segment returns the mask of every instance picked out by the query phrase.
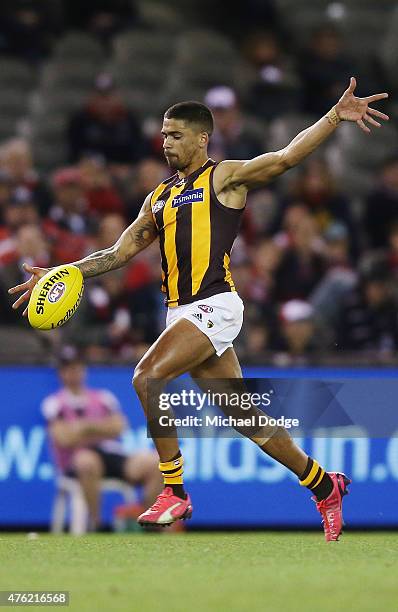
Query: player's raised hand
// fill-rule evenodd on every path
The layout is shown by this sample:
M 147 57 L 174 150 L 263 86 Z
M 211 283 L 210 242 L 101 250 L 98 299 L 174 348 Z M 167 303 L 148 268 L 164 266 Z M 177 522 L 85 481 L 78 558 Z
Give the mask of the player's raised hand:
M 12 294 L 20 292 L 23 292 L 14 303 L 11 308 L 15 309 L 18 308 L 20 305 L 29 300 L 33 288 L 42 276 L 44 276 L 49 270 L 49 269 L 31 266 L 25 262 L 23 265 L 24 270 L 29 273 L 29 271 L 32 275 L 28 280 L 21 284 L 15 286 L 8 289 L 8 293 Z M 27 316 L 27 306 L 23 312 L 23 316 Z
M 390 118 L 385 114 L 369 106 L 369 104 L 383 99 L 388 98 L 388 93 L 381 93 L 372 95 L 362 98 L 356 97 L 354 93 L 356 86 L 356 79 L 351 77 L 349 86 L 335 106 L 336 112 L 340 120 L 355 121 L 362 130 L 368 133 L 371 131 L 365 121 L 369 124 L 380 129 L 381 124 L 372 117 L 375 117 L 386 121 Z

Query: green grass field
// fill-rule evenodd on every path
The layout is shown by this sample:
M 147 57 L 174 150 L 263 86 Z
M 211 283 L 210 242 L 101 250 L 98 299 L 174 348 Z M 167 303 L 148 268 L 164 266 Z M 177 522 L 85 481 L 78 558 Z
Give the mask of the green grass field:
M 197 611 L 301 611 L 309 612 L 349 610 L 353 611 L 398 610 L 398 533 L 349 533 L 344 535 L 339 543 L 326 544 L 321 533 L 303 533 L 247 532 L 243 533 L 221 533 L 101 535 L 91 534 L 84 537 L 54 536 L 44 534 L 31 541 L 24 534 L 0 534 L 0 590 L 70 590 L 70 609 L 83 612 L 96 610 L 110 612 L 119 611 L 162 612 Z M 66 609 L 46 606 L 47 610 Z

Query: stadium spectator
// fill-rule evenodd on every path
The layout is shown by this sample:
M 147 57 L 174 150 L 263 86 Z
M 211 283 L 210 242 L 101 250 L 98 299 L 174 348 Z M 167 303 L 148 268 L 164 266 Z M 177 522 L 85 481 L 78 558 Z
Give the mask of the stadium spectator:
M 45 268 L 51 266 L 50 252 L 44 235 L 39 226 L 35 224 L 25 224 L 18 228 L 12 241 L 14 249 L 10 249 L 9 256 L 4 264 L 0 269 L 0 319 L 1 323 L 24 325 L 25 321 L 16 311 L 11 308 L 13 301 L 7 292 L 7 288 L 23 282 L 29 278 L 30 274 L 26 274 L 22 267 L 22 263 L 26 262 L 31 265 Z
M 92 243 L 90 246 L 90 250 L 94 252 L 98 250 L 105 249 L 111 246 L 115 243 L 126 228 L 126 223 L 123 216 L 114 212 L 113 214 L 107 214 L 99 221 L 97 230 L 92 239 Z
M 282 192 L 273 186 L 250 194 L 241 228 L 240 240 L 235 243 L 231 264 L 235 283 L 246 302 L 247 323 L 243 335 L 253 324 L 253 346 L 268 334 L 266 345 L 275 344 L 269 336 L 278 304 L 297 297 L 311 301 L 317 316 L 333 332 L 343 298 L 356 281 L 358 260 L 364 255 L 374 259 L 382 254 L 392 277 L 396 278 L 398 266 L 395 225 L 398 221 L 398 163 L 396 154 L 382 166 L 377 187 L 361 202 L 356 193 L 339 188 L 324 160 L 313 157 L 305 167 L 292 172 Z M 0 268 L 18 260 L 15 235 L 22 225 L 43 222 L 42 226 L 49 243 L 51 265 L 83 257 L 94 248 L 108 248 L 118 237 L 117 232 L 135 219 L 146 195 L 170 173 L 164 163 L 160 128 L 153 117 L 139 125 L 122 100 L 109 75 L 99 75 L 92 95 L 71 122 L 69 134 L 75 136 L 77 145 L 71 154 L 77 162 L 76 168 L 55 168 L 54 183 L 39 175 L 29 140 L 18 137 L 0 144 Z M 287 47 L 280 27 L 275 28 L 276 13 L 275 2 L 250 1 L 244 8 L 212 9 L 212 20 L 222 18 L 220 29 L 233 35 L 236 49 L 242 52 L 244 73 L 236 88 L 217 86 L 208 91 L 207 100 L 216 115 L 217 129 L 213 136 L 212 157 L 248 157 L 264 151 L 263 121 L 245 116 L 248 109 L 263 119 L 277 112 L 283 115 L 286 101 L 297 115 L 299 107 L 295 96 L 300 85 L 299 74 L 305 80 L 304 105 L 306 112 L 322 114 L 342 88 L 342 82 L 353 68 L 343 37 L 333 24 L 319 27 L 296 65 L 297 43 L 292 39 Z M 93 358 L 135 358 L 157 330 L 164 314 L 157 285 L 159 272 L 157 247 L 155 243 L 126 269 L 121 282 L 134 334 L 119 346 L 107 340 L 92 349 Z M 64 4 L 67 17 L 61 27 L 84 29 L 105 41 L 135 20 L 136 8 L 130 9 L 124 1 L 79 4 L 75 0 Z M 44 25 L 44 49 L 48 44 L 48 25 L 62 1 L 36 3 L 26 0 L 16 3 L 5 0 L 0 11 L 0 28 L 12 15 L 35 31 Z M 309 214 L 315 222 L 312 239 L 299 238 L 308 222 Z M 202 9 L 186 7 L 202 24 L 207 18 Z M 140 129 L 148 138 L 155 128 L 159 138 L 148 147 Z M 79 318 L 81 310 L 60 332 L 67 335 Z M 33 38 L 28 34 L 22 46 L 22 57 Z M 353 173 L 362 162 L 358 151 L 358 159 L 352 158 Z M 9 45 L 12 28 L 0 42 Z M 112 302 L 109 326 L 118 307 Z M 358 228 L 357 218 L 363 210 L 362 226 Z M 28 60 L 40 58 L 40 49 Z M 19 45 L 19 32 L 12 44 Z M 267 14 L 272 20 L 256 17 Z M 358 84 L 365 89 L 363 76 Z M 42 143 L 33 143 L 39 152 Z M 290 99 L 282 101 L 288 90 Z M 341 142 L 336 139 L 337 152 Z M 369 168 L 370 179 L 375 172 Z
M 245 116 L 241 113 L 235 91 L 229 87 L 223 86 L 218 86 L 209 90 L 204 97 L 204 103 L 212 110 L 215 120 L 215 128 L 209 146 L 209 153 L 212 158 L 217 160 L 224 159 L 248 159 L 256 156 L 264 152 L 264 143 L 257 125 L 252 125 Z
M 268 363 L 270 358 L 269 351 L 269 340 L 270 328 L 262 318 L 259 316 L 247 316 L 243 324 L 241 335 L 237 343 L 237 350 L 240 357 L 246 364 L 255 364 L 260 362 L 264 363 Z
M 162 318 L 164 307 L 159 289 L 161 279 L 159 269 L 157 244 L 135 258 L 125 269 L 123 280 L 127 292 L 129 308 L 131 313 L 136 341 L 151 342 L 160 331 L 162 325 L 158 320 Z M 107 248 L 116 242 L 125 227 L 124 219 L 117 215 L 107 215 L 102 221 L 99 226 L 94 245 L 91 250 Z
M 388 240 L 388 248 L 384 253 L 387 266 L 392 278 L 395 280 L 394 285 L 397 286 L 398 282 L 398 222 L 394 222 L 390 228 Z
M 83 108 L 71 117 L 68 128 L 68 138 L 71 162 L 76 162 L 85 154 L 98 154 L 103 156 L 107 162 L 114 164 L 128 164 L 137 162 L 145 155 L 147 147 L 138 122 L 123 100 L 120 93 L 118 92 L 110 75 L 103 73 L 96 78 L 95 88 Z
M 398 330 L 397 303 L 394 298 L 391 277 L 384 262 L 380 264 L 372 265 L 362 270 L 358 284 L 348 293 L 343 302 L 343 306 L 337 327 L 337 350 L 356 351 L 366 354 L 379 361 L 388 361 L 393 358 L 398 347 Z
M 282 250 L 275 241 L 270 238 L 264 238 L 257 242 L 257 244 L 248 250 L 251 254 L 251 272 L 247 279 L 247 284 L 243 294 L 249 301 L 264 305 L 272 303 L 274 298 L 275 280 L 275 273 L 279 266 L 283 255 Z
M 145 197 L 161 182 L 168 177 L 170 173 L 164 162 L 151 157 L 147 157 L 142 160 L 136 165 L 135 172 L 126 188 L 126 194 L 128 222 L 131 223 L 135 220 L 143 204 Z
M 308 209 L 306 205 L 299 201 L 293 201 L 286 207 L 280 206 L 279 212 L 274 220 L 273 226 L 270 232 L 273 236 L 276 244 L 283 249 L 287 248 L 292 245 L 294 235 L 301 220 L 308 218 Z
M 15 244 L 14 237 L 15 232 L 22 226 L 28 224 L 37 225 L 40 220 L 37 208 L 32 200 L 31 193 L 23 187 L 21 187 L 13 191 L 8 202 L 4 202 L 4 208 L 2 211 L 2 225 L 0 225 L 0 266 L 14 259 Z
M 275 30 L 280 26 L 278 18 L 277 3 L 273 0 L 247 0 L 244 5 L 238 0 L 231 0 L 228 4 L 228 12 L 221 3 L 216 3 L 212 0 L 203 0 L 200 5 L 196 5 L 195 16 L 196 20 L 204 20 L 210 29 L 216 29 L 239 41 L 250 31 L 257 28 L 259 24 L 266 24 L 270 29 Z M 195 7 L 195 2 L 191 4 Z
M 239 294 L 245 301 L 245 316 L 238 350 L 243 359 L 249 363 L 257 360 L 266 359 L 265 354 L 269 347 L 275 340 L 275 331 L 277 327 L 276 305 L 274 299 L 274 282 L 275 270 L 279 264 L 282 251 L 278 245 L 270 238 L 262 238 L 254 245 L 249 247 L 246 252 L 249 257 L 237 262 L 235 255 L 232 270 L 235 285 Z
M 125 362 L 136 363 L 159 333 L 159 313 L 158 284 L 154 283 L 150 269 L 144 261 L 137 261 L 129 269 L 119 270 L 87 283 L 85 298 L 76 314 L 64 330 L 64 335 L 68 342 L 72 342 L 86 349 L 85 356 L 91 362 L 105 362 L 111 359 Z
M 357 280 L 357 274 L 351 263 L 348 232 L 345 226 L 339 222 L 335 222 L 329 226 L 324 235 L 325 242 L 324 255 L 327 267 L 323 277 L 315 288 L 310 297 L 310 302 L 316 311 L 317 317 L 325 332 L 329 334 L 330 343 L 334 338 L 334 333 L 340 314 L 344 298 L 353 288 L 356 284 Z
M 58 370 L 61 383 L 60 390 L 44 399 L 42 406 L 42 412 L 48 424 L 48 431 L 52 445 L 57 469 L 61 473 L 78 479 L 83 491 L 88 506 L 91 529 L 95 530 L 101 527 L 99 486 L 102 478 L 117 478 L 143 487 L 144 503 L 152 503 L 161 488 L 161 481 L 157 467 L 157 457 L 153 451 L 141 451 L 128 455 L 124 452 L 119 438 L 127 425 L 117 398 L 109 390 L 89 388 L 86 383 L 86 367 L 78 355 L 72 354 L 66 355 L 65 351 Z
M 346 48 L 343 36 L 333 24 L 327 24 L 319 27 L 313 32 L 307 47 L 301 54 L 299 58 L 298 68 L 303 87 L 302 111 L 306 113 L 321 116 L 333 106 L 343 90 L 346 83 L 352 74 L 357 74 L 357 70 Z
M 1 8 L 0 17 L 0 53 L 14 56 L 29 62 L 36 62 L 42 60 L 49 52 L 51 40 L 51 32 L 46 2 L 42 2 L 38 3 L 33 0 L 18 0 L 18 2 L 5 2 Z
M 12 195 L 12 183 L 10 178 L 8 174 L 4 169 L 0 169 L 0 226 L 4 226 L 6 222 L 5 221 L 5 211 L 10 202 Z
M 28 190 L 32 194 L 32 198 L 37 206 L 41 216 L 45 216 L 48 211 L 50 203 L 50 194 L 46 184 L 42 179 L 34 166 L 31 147 L 28 141 L 22 138 L 14 138 L 4 143 L 0 148 L 0 168 L 8 178 L 12 187 L 16 189 L 23 187 Z
M 80 0 L 64 0 L 64 7 L 65 19 L 71 29 L 81 29 L 89 32 L 104 42 L 107 43 L 112 36 L 125 29 L 133 27 L 136 23 L 138 16 L 134 0 L 97 0 L 94 2 L 87 2 L 81 3 Z
M 387 245 L 389 231 L 392 225 L 398 222 L 398 156 L 394 156 L 386 161 L 380 170 L 378 184 L 374 190 L 370 193 L 367 199 L 364 217 L 364 224 L 370 248 L 385 248 Z
M 22 225 L 29 223 L 39 223 L 40 219 L 39 213 L 35 204 L 32 199 L 32 193 L 24 187 L 19 187 L 13 190 L 8 201 L 3 203 L 2 217 L 3 223 L 3 229 L 6 231 L 7 235 L 14 232 Z
M 325 160 L 318 158 L 313 158 L 308 161 L 299 172 L 297 176 L 290 184 L 290 195 L 281 207 L 279 217 L 275 222 L 277 226 L 286 208 L 293 202 L 300 202 L 305 205 L 315 220 L 320 233 L 327 231 L 328 227 L 335 222 L 343 223 L 349 231 L 351 253 L 353 257 L 358 255 L 359 246 L 357 237 L 358 233 L 351 211 L 351 203 L 346 195 L 339 191 Z
M 309 302 L 301 300 L 290 300 L 281 307 L 279 315 L 280 323 L 280 335 L 276 344 L 272 347 L 275 351 L 274 360 L 274 364 L 282 367 L 294 365 L 305 365 L 310 361 L 313 354 L 317 349 L 315 338 L 315 328 L 314 311 Z
M 111 175 L 107 167 L 104 159 L 100 156 L 85 156 L 80 161 L 79 166 L 82 188 L 83 186 L 84 196 L 88 204 L 88 210 L 91 215 L 95 217 L 100 217 L 105 214 L 114 213 L 124 214 L 125 208 L 124 203 L 117 190 L 113 184 Z
M 65 332 L 69 341 L 79 345 L 88 347 L 86 357 L 91 361 L 105 361 L 110 357 L 133 359 L 133 349 L 134 339 L 132 327 L 131 313 L 129 309 L 128 296 L 124 281 L 124 270 L 119 270 L 111 274 L 94 280 L 87 284 L 84 301 L 79 309 L 78 315 Z
M 87 344 L 87 360 L 102 362 L 112 357 L 125 361 L 136 361 L 160 333 L 159 310 L 165 309 L 160 302 L 159 282 L 157 264 L 158 253 L 155 246 L 155 254 L 149 248 L 146 253 L 134 258 L 130 265 L 112 274 L 87 282 L 85 298 L 76 314 L 65 329 L 64 334 L 69 342 L 82 346 Z M 105 249 L 113 245 L 127 226 L 121 215 L 113 214 L 103 217 L 87 251 L 88 252 Z
M 299 221 L 290 237 L 290 244 L 284 252 L 275 273 L 275 298 L 277 302 L 284 302 L 294 299 L 307 299 L 324 274 L 325 268 L 325 261 L 321 251 L 322 244 L 316 224 L 313 218 L 308 214 Z
M 274 31 L 261 31 L 249 35 L 243 46 L 244 55 L 252 69 L 253 73 L 246 99 L 245 109 L 260 119 L 268 121 L 285 114 L 296 111 L 299 102 L 300 84 L 293 65 L 289 57 L 282 50 L 280 40 Z
M 88 216 L 87 203 L 84 194 L 80 171 L 73 167 L 57 169 L 52 178 L 54 201 L 49 211 L 49 215 L 42 225 L 52 245 L 54 261 L 58 263 L 63 263 L 75 260 L 77 256 L 84 256 L 87 248 L 87 235 L 92 225 L 93 220 Z
M 248 194 L 246 209 L 245 214 L 242 220 L 242 225 L 241 232 L 245 240 L 248 244 L 252 244 L 257 240 L 264 236 L 268 236 L 272 234 L 272 230 L 275 224 L 275 219 L 279 213 L 280 205 L 280 199 L 275 191 L 270 188 L 262 188 Z

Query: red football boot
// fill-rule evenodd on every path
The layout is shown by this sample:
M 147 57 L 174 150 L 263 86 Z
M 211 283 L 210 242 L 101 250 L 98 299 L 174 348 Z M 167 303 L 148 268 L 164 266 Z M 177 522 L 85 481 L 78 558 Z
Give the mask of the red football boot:
M 322 516 L 326 542 L 337 541 L 342 532 L 344 524 L 342 513 L 342 501 L 344 496 L 349 493 L 347 486 L 352 482 L 347 476 L 341 473 L 336 473 L 330 472 L 329 474 L 333 483 L 333 490 L 327 498 L 318 502 L 315 497 L 312 497 L 316 504 L 317 509 Z
M 141 526 L 152 525 L 159 525 L 166 526 L 171 524 L 180 519 L 187 519 L 191 517 L 193 508 L 189 494 L 185 500 L 175 496 L 171 487 L 166 487 L 157 498 L 152 506 L 138 517 L 137 521 Z

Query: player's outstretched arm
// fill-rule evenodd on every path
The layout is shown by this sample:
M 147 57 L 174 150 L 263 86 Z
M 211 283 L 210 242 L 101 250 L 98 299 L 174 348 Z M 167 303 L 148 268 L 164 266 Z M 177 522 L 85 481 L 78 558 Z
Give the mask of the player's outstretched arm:
M 224 184 L 222 189 L 241 185 L 249 189 L 263 186 L 275 177 L 298 164 L 323 143 L 335 130 L 341 121 L 353 121 L 364 131 L 368 133 L 370 129 L 367 124 L 378 128 L 382 126 L 374 117 L 383 120 L 390 119 L 387 115 L 369 106 L 369 104 L 388 97 L 387 93 L 376 94 L 362 98 L 357 97 L 353 94 L 356 87 L 356 79 L 351 77 L 349 86 L 335 106 L 321 119 L 300 133 L 283 149 L 279 151 L 267 153 L 247 161 L 228 161 L 223 163 Z
M 71 263 L 79 268 L 85 278 L 102 274 L 121 267 L 133 257 L 152 243 L 155 239 L 157 235 L 157 230 L 153 218 L 150 205 L 150 194 L 146 198 L 137 218 L 122 234 L 118 240 L 112 247 L 93 253 L 81 260 Z M 26 263 L 22 264 L 26 271 L 33 275 L 23 283 L 13 287 L 7 291 L 11 294 L 23 292 L 14 303 L 12 307 L 16 309 L 22 304 L 29 300 L 33 288 L 42 276 L 43 276 L 50 270 L 45 268 L 33 267 Z M 23 312 L 23 316 L 27 316 L 27 307 Z

